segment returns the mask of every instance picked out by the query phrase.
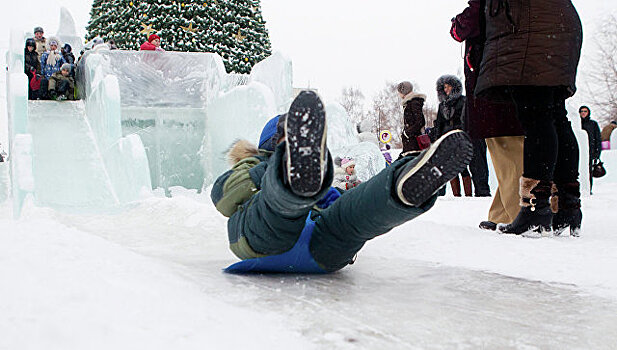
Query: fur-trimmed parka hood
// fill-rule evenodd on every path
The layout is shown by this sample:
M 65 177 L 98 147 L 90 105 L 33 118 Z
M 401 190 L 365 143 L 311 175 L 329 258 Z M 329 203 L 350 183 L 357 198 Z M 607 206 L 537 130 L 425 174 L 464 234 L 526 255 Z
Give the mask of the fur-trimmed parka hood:
M 234 142 L 230 147 L 227 152 L 227 160 L 231 166 L 246 158 L 255 156 L 259 155 L 259 151 L 255 145 L 248 141 L 243 139 L 241 139 Z
M 57 50 L 59 53 L 62 47 L 63 47 L 63 43 L 59 38 L 52 36 L 50 36 L 47 40 L 45 45 L 46 51 L 50 51 L 50 42 L 54 41 L 57 42 Z
M 426 95 L 424 94 L 412 91 L 413 92 L 411 92 L 403 97 L 401 104 L 404 105 L 409 101 L 410 101 L 415 98 L 419 98 L 423 100 L 426 100 Z
M 458 77 L 451 75 L 445 75 L 440 77 L 437 81 L 436 86 L 436 90 L 438 95 L 438 99 L 440 103 L 447 101 L 452 101 L 458 99 L 463 94 L 463 89 L 461 81 Z M 453 87 L 450 95 L 446 95 L 444 91 L 444 87 L 445 83 Z

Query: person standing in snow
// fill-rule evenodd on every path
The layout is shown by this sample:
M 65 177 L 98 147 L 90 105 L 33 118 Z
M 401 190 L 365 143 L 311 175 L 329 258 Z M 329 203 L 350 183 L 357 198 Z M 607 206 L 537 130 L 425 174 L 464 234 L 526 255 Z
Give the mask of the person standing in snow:
M 393 163 L 369 180 L 342 194 L 331 186 L 334 174 L 333 163 L 326 145 L 326 118 L 324 106 L 315 92 L 303 91 L 295 99 L 285 117 L 277 116 L 268 121 L 261 134 L 258 148 L 243 140 L 236 142 L 228 154 L 234 166 L 216 180 L 210 193 L 217 210 L 230 219 L 227 225 L 230 248 L 235 255 L 243 260 L 227 268 L 227 272 L 271 272 L 326 273 L 336 271 L 353 262 L 356 254 L 366 242 L 428 211 L 436 201 L 436 191 L 452 177 L 466 167 L 472 156 L 472 146 L 464 131 L 453 131 L 445 135 L 416 157 L 406 157 Z
M 148 41 L 144 42 L 140 47 L 140 51 L 166 51 L 160 47 L 161 43 L 161 38 L 156 34 L 152 34 L 148 37 Z
M 434 123 L 436 137 L 440 137 L 452 130 L 463 130 L 463 113 L 465 106 L 465 97 L 462 93 L 462 83 L 458 78 L 452 75 L 444 75 L 437 80 L 436 87 L 439 103 L 438 111 L 436 119 Z M 461 174 L 465 196 L 472 196 L 472 180 L 469 172 L 466 167 Z M 461 196 L 459 176 L 457 174 L 450 182 L 452 190 L 454 196 L 459 197 Z
M 520 180 L 521 208 L 513 223 L 497 227 L 502 233 L 517 234 L 529 233 L 540 234 L 555 229 L 558 234 L 569 226 L 571 235 L 578 235 L 582 219 L 580 207 L 580 185 L 578 181 L 578 144 L 567 116 L 565 101 L 576 92 L 575 82 L 582 42 L 582 26 L 577 11 L 570 0 L 517 0 L 499 1 L 487 0 L 486 11 L 486 37 L 482 61 L 475 91 L 475 95 L 511 99 L 515 104 L 518 118 L 525 132 L 524 149 L 524 171 Z M 554 192 L 557 205 L 552 208 L 556 213 L 554 217 L 548 201 Z
M 478 171 L 473 171 L 474 162 L 480 161 L 481 165 L 476 168 L 484 168 L 486 164 L 486 152 L 483 147 L 488 148 L 490 154 L 498 184 L 488 215 L 488 220 L 480 222 L 479 228 L 496 231 L 498 223 L 512 223 L 519 212 L 519 180 L 523 172 L 523 131 L 516 115 L 514 104 L 509 100 L 496 100 L 481 96 L 475 96 L 474 92 L 484 49 L 485 33 L 485 20 L 484 15 L 485 0 L 469 0 L 467 8 L 452 19 L 450 34 L 458 42 L 465 42 L 464 68 L 465 80 L 465 88 L 467 92 L 467 106 L 463 123 L 466 131 L 474 144 L 474 158 L 470 164 L 473 183 L 478 196 L 478 187 L 484 186 L 488 187 L 488 173 L 481 175 L 483 185 L 478 185 L 477 177 Z M 484 147 L 474 140 L 484 140 L 487 144 Z M 490 190 L 486 190 L 483 194 L 487 194 Z
M 426 123 L 423 112 L 423 108 L 426 97 L 424 94 L 414 92 L 412 83 L 408 81 L 403 81 L 397 85 L 397 92 L 402 101 L 403 111 L 403 129 L 401 133 L 401 138 L 403 146 L 403 149 L 399 157 L 403 157 L 407 155 L 418 153 L 422 150 L 416 138 L 422 134 L 422 129 Z
M 58 49 L 60 45 L 60 41 L 55 38 L 50 38 L 48 42 L 49 46 L 48 50 L 41 57 L 41 66 L 44 77 L 41 82 L 41 98 L 47 98 L 48 82 L 52 75 L 57 72 L 61 69 L 62 65 L 66 63 L 62 55 Z
M 594 165 L 600 161 L 600 157 L 602 150 L 601 132 L 598 123 L 594 120 L 591 119 L 591 113 L 589 107 L 585 106 L 581 106 L 579 109 L 579 113 L 581 120 L 581 126 L 583 130 L 585 130 L 588 135 L 589 151 L 589 170 L 590 190 L 590 194 L 592 194 L 593 182 L 592 170 Z
M 361 182 L 358 178 L 355 169 L 355 159 L 347 157 L 341 158 L 337 157 L 334 161 L 335 164 L 334 175 L 332 186 L 333 187 L 346 191 L 358 186 Z
M 28 96 L 29 100 L 33 100 L 37 99 L 40 86 L 36 90 L 30 82 L 31 82 L 34 77 L 40 79 L 41 74 L 41 66 L 39 58 L 37 52 L 35 51 L 36 45 L 35 40 L 31 38 L 26 40 L 26 45 L 24 53 L 24 71 L 28 78 Z

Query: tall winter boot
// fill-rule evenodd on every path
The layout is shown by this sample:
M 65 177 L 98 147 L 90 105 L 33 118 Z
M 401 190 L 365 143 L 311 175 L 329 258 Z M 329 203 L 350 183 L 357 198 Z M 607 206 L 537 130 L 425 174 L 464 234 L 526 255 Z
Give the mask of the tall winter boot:
M 551 208 L 555 214 L 553 218 L 553 229 L 555 235 L 560 235 L 563 231 L 569 227 L 570 231 L 570 236 L 576 237 L 580 236 L 580 231 L 582 219 L 581 203 L 580 198 L 580 184 L 577 180 L 576 182 L 566 183 L 561 183 L 553 185 L 553 196 L 551 199 Z
M 521 177 L 520 182 L 519 193 L 521 197 L 521 208 L 516 218 L 511 224 L 499 225 L 498 228 L 501 233 L 509 234 L 524 235 L 530 237 L 541 237 L 547 232 L 551 231 L 552 220 L 553 216 L 549 202 L 552 184 L 548 181 L 544 181 L 523 177 Z
M 463 176 L 462 179 L 464 192 L 466 197 L 471 197 L 472 195 L 472 178 L 469 176 Z
M 457 173 L 456 177 L 451 180 L 450 181 L 451 188 L 454 196 L 457 197 L 461 197 L 460 186 L 459 177 Z

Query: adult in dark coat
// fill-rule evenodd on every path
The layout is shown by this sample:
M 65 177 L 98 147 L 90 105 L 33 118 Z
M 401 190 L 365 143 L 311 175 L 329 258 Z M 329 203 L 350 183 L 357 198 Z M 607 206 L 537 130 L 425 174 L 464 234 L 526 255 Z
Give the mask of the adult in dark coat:
M 600 129 L 598 123 L 594 120 L 591 119 L 591 112 L 588 106 L 581 106 L 579 109 L 579 114 L 581 119 L 581 123 L 582 129 L 586 131 L 588 135 L 589 149 L 589 168 L 590 190 L 591 195 L 593 185 L 592 166 L 597 162 L 599 162 L 600 156 L 602 149 L 602 138 Z
M 495 230 L 498 223 L 511 223 L 518 214 L 520 198 L 518 190 L 520 177 L 523 170 L 523 131 L 517 118 L 514 104 L 508 100 L 501 101 L 482 96 L 475 96 L 474 92 L 484 49 L 485 33 L 485 21 L 484 14 L 485 0 L 470 0 L 466 9 L 452 19 L 450 34 L 458 42 L 465 42 L 464 68 L 467 105 L 463 123 L 474 144 L 474 158 L 470 164 L 472 178 L 477 196 L 483 187 L 488 187 L 488 174 L 486 154 L 486 147 L 489 151 L 498 183 L 488 215 L 488 220 L 480 223 L 480 228 Z
M 35 75 L 41 75 L 41 67 L 38 54 L 36 51 L 36 43 L 34 39 L 31 38 L 26 40 L 26 44 L 24 56 L 24 71 L 28 78 L 28 98 L 31 100 L 37 99 L 38 95 L 38 90 L 33 90 L 30 82 Z
M 461 81 L 455 76 L 451 75 L 444 75 L 439 78 L 436 84 L 436 89 L 439 102 L 438 110 L 436 119 L 434 123 L 435 135 L 438 138 L 450 131 L 458 129 L 463 131 L 463 117 L 465 106 L 465 97 L 463 93 Z M 469 172 L 466 168 L 461 174 L 465 196 L 472 196 L 472 180 Z M 454 196 L 461 196 L 459 176 L 458 175 L 450 181 Z
M 418 93 L 413 91 L 413 86 L 410 81 L 405 81 L 398 84 L 397 91 L 402 100 L 404 125 L 401 135 L 401 139 L 403 144 L 403 149 L 401 153 L 401 157 L 420 151 L 421 149 L 416 138 L 422 134 L 422 129 L 425 125 L 425 118 L 423 112 L 423 108 L 426 97 L 424 94 Z
M 551 230 L 551 226 L 559 232 L 570 226 L 571 234 L 578 235 L 582 218 L 580 207 L 580 186 L 578 182 L 578 144 L 566 115 L 565 100 L 576 92 L 575 80 L 582 42 L 582 28 L 579 16 L 570 0 L 487 0 L 485 8 L 486 32 L 485 48 L 475 93 L 479 95 L 486 94 L 494 97 L 506 94 L 515 102 L 517 114 L 525 133 L 524 156 L 524 169 L 520 184 L 521 210 L 512 224 L 499 227 L 503 233 L 522 234 L 528 232 L 542 232 Z M 553 182 L 556 186 L 559 211 L 554 218 L 549 203 Z

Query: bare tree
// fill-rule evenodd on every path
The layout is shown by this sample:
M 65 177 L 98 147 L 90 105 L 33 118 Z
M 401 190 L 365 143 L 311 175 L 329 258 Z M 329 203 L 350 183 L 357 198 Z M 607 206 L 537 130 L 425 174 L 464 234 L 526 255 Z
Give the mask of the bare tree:
M 377 122 L 376 123 L 377 131 L 388 130 L 392 133 L 393 141 L 393 145 L 396 147 L 401 147 L 400 133 L 403 127 L 403 113 L 401 105 L 401 101 L 396 90 L 397 84 L 391 82 L 387 82 L 385 87 L 374 96 L 372 106 L 371 112 Z
M 593 62 L 593 69 L 590 75 L 593 81 L 592 86 L 588 86 L 590 94 L 599 113 L 593 113 L 597 117 L 601 124 L 605 124 L 613 120 L 617 119 L 617 16 L 611 15 L 605 20 L 601 22 L 596 39 L 598 49 L 597 54 Z
M 347 112 L 352 122 L 357 125 L 361 123 L 366 117 L 364 105 L 364 95 L 359 88 L 352 87 L 347 87 L 342 89 L 341 98 L 340 96 L 339 102 L 344 108 Z

